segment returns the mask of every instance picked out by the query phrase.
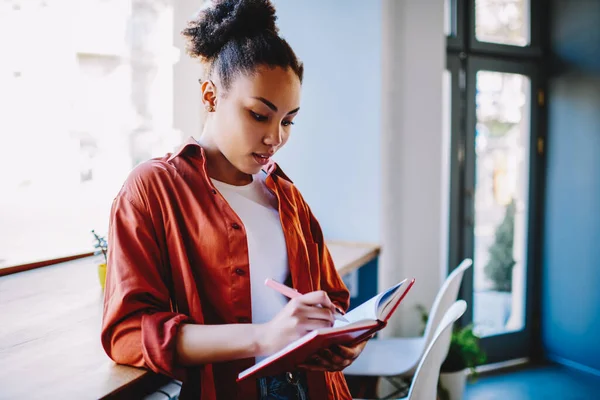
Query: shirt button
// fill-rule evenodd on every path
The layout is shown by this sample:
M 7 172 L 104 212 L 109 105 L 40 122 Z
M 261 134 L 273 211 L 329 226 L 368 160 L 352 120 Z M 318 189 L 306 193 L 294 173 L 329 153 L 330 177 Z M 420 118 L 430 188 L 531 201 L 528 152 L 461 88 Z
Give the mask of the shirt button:
M 246 275 L 245 274 L 246 272 L 242 269 L 241 268 L 237 268 L 235 271 L 236 274 L 240 276 Z
M 214 189 L 212 189 L 212 193 L 215 194 L 218 192 Z
M 241 228 L 239 224 L 235 223 L 234 222 L 231 226 L 233 229 L 238 230 Z
M 238 322 L 243 323 L 249 323 L 250 321 L 250 319 L 245 317 L 238 317 Z

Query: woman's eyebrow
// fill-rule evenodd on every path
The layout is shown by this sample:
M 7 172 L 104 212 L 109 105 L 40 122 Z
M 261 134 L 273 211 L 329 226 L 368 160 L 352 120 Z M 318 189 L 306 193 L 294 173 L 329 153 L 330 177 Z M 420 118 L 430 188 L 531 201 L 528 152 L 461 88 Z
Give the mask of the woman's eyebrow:
M 270 101 L 262 97 L 253 97 L 253 98 L 262 102 L 273 111 L 276 112 L 278 111 L 278 108 Z M 297 108 L 287 113 L 287 115 L 293 114 L 299 111 L 300 107 Z
M 262 102 L 273 111 L 277 113 L 278 109 L 273 103 L 266 99 L 262 97 L 253 97 L 253 98 Z

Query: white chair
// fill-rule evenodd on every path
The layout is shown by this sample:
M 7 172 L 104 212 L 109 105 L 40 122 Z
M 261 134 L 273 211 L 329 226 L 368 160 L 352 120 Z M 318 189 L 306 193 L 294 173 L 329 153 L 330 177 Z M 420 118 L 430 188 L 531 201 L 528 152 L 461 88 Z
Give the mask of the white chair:
M 360 376 L 381 377 L 389 381 L 397 390 L 391 395 L 395 395 L 406 390 L 407 386 L 402 379 L 412 377 L 416 368 L 448 308 L 456 301 L 464 273 L 472 264 L 472 259 L 465 259 L 460 264 L 446 279 L 438 292 L 430 311 L 423 337 L 374 339 L 368 342 L 360 356 L 348 367 L 344 370 L 344 374 L 350 376 Z
M 450 344 L 453 323 L 460 318 L 464 313 L 467 306 L 465 300 L 458 300 L 448 309 L 433 336 L 431 341 L 418 365 L 407 397 L 398 400 L 435 400 L 437 396 L 437 391 L 440 368 L 447 354 Z

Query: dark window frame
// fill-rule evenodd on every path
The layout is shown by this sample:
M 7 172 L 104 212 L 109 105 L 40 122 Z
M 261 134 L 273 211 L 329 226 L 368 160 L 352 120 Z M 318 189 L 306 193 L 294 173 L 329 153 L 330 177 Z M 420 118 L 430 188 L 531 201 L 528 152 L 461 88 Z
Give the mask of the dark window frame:
M 450 189 L 448 271 L 452 271 L 465 257 L 471 257 L 473 253 L 474 159 L 475 97 L 476 72 L 480 69 L 527 75 L 531 81 L 531 116 L 530 167 L 529 174 L 530 184 L 529 213 L 527 222 L 528 240 L 526 283 L 526 328 L 518 333 L 507 333 L 491 337 L 491 352 L 488 356 L 488 362 L 497 362 L 525 356 L 532 360 L 538 360 L 542 358 L 540 318 L 541 311 L 540 284 L 542 236 L 543 195 L 544 191 L 543 172 L 545 167 L 543 153 L 538 152 L 538 146 L 544 146 L 546 133 L 546 120 L 545 97 L 547 82 L 547 72 L 545 67 L 549 58 L 549 17 L 548 8 L 543 8 L 544 0 L 530 0 L 530 44 L 524 47 L 477 41 L 475 34 L 475 0 L 453 0 L 451 6 L 451 36 L 447 36 L 447 69 L 451 74 L 451 130 Z M 473 271 L 471 268 L 465 275 L 460 296 L 472 304 L 473 299 Z M 459 322 L 464 326 L 472 323 L 472 311 L 468 311 Z

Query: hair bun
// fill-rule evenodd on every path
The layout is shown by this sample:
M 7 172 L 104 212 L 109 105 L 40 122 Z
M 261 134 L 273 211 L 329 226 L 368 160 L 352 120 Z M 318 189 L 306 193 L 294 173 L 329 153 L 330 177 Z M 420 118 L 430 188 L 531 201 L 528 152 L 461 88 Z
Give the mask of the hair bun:
M 216 56 L 226 43 L 233 39 L 254 36 L 269 31 L 277 33 L 275 9 L 269 0 L 213 0 L 200 10 L 197 16 L 189 22 L 187 28 L 181 33 L 188 38 L 188 51 L 192 56 L 210 59 Z

